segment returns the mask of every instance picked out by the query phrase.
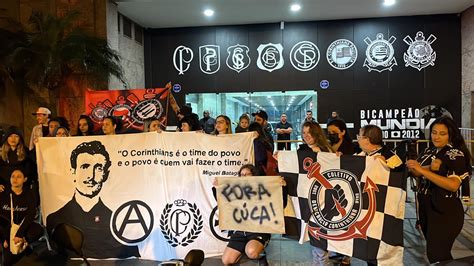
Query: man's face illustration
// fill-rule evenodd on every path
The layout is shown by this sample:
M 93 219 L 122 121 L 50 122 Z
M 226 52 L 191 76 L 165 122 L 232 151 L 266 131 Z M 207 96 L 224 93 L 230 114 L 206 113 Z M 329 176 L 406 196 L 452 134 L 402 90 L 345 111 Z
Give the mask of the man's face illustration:
M 96 154 L 92 155 L 87 153 L 82 153 L 77 156 L 77 167 L 73 173 L 75 177 L 76 190 L 82 195 L 91 198 L 96 196 L 100 192 L 103 183 L 106 179 L 108 174 L 105 168 L 106 163 L 106 159 L 104 155 L 100 154 Z

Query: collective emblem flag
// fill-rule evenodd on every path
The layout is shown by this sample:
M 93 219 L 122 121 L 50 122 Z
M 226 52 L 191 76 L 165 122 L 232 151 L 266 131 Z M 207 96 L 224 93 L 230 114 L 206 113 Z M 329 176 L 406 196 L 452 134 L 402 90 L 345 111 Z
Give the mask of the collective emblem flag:
M 280 173 L 285 179 L 287 184 L 289 201 L 285 214 L 286 233 L 288 237 L 298 239 L 301 243 L 309 239 L 312 245 L 327 250 L 333 251 L 374 263 L 382 263 L 392 265 L 401 265 L 403 261 L 403 224 L 406 194 L 405 185 L 406 180 L 402 171 L 391 170 L 380 160 L 372 157 L 343 155 L 339 157 L 332 153 L 317 153 L 305 151 L 291 152 L 281 151 L 278 160 Z

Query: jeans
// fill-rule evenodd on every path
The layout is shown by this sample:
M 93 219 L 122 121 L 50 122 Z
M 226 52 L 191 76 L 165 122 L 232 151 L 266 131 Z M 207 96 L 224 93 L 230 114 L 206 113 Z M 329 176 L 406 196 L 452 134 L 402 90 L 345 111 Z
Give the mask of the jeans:
M 329 260 L 328 252 L 327 251 L 317 247 L 312 246 L 312 256 L 313 260 L 312 262 L 312 266 L 324 266 L 331 265 L 330 261 Z

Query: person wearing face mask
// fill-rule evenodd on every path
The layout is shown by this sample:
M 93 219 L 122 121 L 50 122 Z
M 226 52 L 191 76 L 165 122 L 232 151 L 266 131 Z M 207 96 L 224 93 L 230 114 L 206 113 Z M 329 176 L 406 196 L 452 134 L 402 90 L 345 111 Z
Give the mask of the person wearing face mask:
M 355 147 L 349 134 L 347 130 L 347 127 L 344 121 L 340 119 L 332 119 L 327 125 L 328 139 L 330 142 L 331 146 L 334 151 L 339 152 L 345 155 L 351 155 L 355 153 Z

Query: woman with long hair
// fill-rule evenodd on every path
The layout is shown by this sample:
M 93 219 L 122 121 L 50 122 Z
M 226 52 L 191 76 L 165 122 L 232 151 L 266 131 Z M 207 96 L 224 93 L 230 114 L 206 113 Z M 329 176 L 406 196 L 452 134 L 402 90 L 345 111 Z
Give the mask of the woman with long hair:
M 419 210 L 419 221 L 426 240 L 427 255 L 430 263 L 435 263 L 452 259 L 451 250 L 454 242 L 463 227 L 464 217 L 464 212 L 458 192 L 462 181 L 469 180 L 471 173 L 471 155 L 459 130 L 454 121 L 448 117 L 439 117 L 430 125 L 432 147 L 427 148 L 417 160 L 408 160 L 406 164 L 413 175 L 419 178 L 418 194 Z
M 77 136 L 86 136 L 95 135 L 94 130 L 94 124 L 91 118 L 87 115 L 80 115 L 79 119 L 78 120 L 77 132 Z
M 32 154 L 28 151 L 24 141 L 23 134 L 19 128 L 12 126 L 6 131 L 2 140 L 2 146 L 0 160 L 0 191 L 9 186 L 10 184 L 10 176 L 14 169 L 21 167 L 31 179 L 36 179 L 36 165 L 33 158 L 32 159 Z M 28 185 L 31 184 L 32 180 L 28 180 Z
M 231 121 L 229 117 L 225 115 L 220 115 L 218 116 L 217 116 L 215 120 L 216 120 L 215 125 L 215 129 L 213 133 L 214 135 L 231 134 L 232 134 Z
M 322 129 L 319 124 L 319 123 L 311 121 L 305 121 L 302 126 L 302 138 L 305 143 L 300 145 L 299 150 L 311 150 L 315 152 L 321 152 L 319 151 L 328 152 L 333 152 L 332 148 L 328 142 Z
M 305 143 L 300 145 L 298 151 L 328 152 L 333 152 L 333 151 L 325 136 L 322 129 L 318 123 L 314 121 L 305 121 L 302 126 L 302 138 Z M 313 265 L 329 265 L 329 258 L 328 251 L 318 247 L 312 246 Z

